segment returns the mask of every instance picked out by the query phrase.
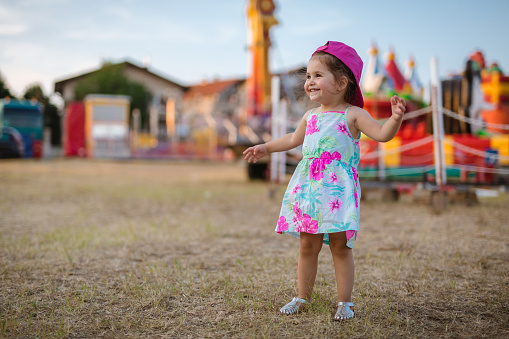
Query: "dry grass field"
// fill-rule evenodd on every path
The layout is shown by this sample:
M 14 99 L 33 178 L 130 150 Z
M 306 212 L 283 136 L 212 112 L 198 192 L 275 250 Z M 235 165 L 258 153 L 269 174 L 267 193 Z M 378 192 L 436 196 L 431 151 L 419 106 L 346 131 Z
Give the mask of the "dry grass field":
M 274 199 L 268 199 L 268 185 L 262 182 L 248 182 L 241 164 L 144 162 L 118 162 L 74 160 L 0 162 L 0 337 L 45 338 L 278 338 L 293 337 L 316 338 L 464 338 L 509 338 L 509 195 L 485 199 L 475 206 L 452 205 L 440 214 L 432 213 L 430 207 L 409 201 L 385 202 L 375 199 L 363 202 L 361 210 L 361 228 L 355 250 L 356 276 L 354 295 L 356 318 L 342 323 L 332 322 L 336 289 L 332 261 L 327 246 L 322 249 L 315 293 L 307 310 L 295 316 L 281 316 L 277 310 L 296 294 L 297 239 L 273 232 L 284 188 L 280 186 Z

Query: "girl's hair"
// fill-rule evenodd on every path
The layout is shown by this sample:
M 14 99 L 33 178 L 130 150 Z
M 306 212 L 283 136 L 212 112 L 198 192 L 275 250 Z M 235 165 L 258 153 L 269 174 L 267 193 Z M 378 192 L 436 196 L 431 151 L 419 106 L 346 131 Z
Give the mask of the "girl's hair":
M 352 72 L 341 60 L 334 56 L 330 54 L 325 52 L 319 51 L 314 54 L 313 57 L 318 57 L 319 59 L 328 69 L 333 75 L 337 83 L 339 84 L 342 77 L 345 76 L 348 82 L 345 93 L 345 101 L 350 103 L 353 99 L 357 89 L 357 83 L 354 76 Z

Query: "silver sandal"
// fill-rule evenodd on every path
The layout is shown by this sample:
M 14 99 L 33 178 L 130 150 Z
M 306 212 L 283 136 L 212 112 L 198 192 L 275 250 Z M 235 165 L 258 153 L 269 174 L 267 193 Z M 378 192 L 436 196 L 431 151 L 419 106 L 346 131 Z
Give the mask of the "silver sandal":
M 294 297 L 291 302 L 290 302 L 280 309 L 280 312 L 288 315 L 296 313 L 301 310 L 301 305 L 302 305 L 306 304 L 306 300 L 295 297 Z
M 334 320 L 338 320 L 338 321 L 346 319 L 349 319 L 354 317 L 354 309 L 353 311 L 354 304 L 351 302 L 338 302 L 337 306 L 338 306 L 337 312 L 336 313 L 334 317 Z

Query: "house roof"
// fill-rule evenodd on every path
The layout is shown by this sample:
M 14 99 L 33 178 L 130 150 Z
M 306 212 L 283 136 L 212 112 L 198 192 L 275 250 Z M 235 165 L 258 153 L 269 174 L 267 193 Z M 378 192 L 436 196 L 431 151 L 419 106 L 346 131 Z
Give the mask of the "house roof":
M 173 86 L 178 87 L 185 91 L 188 87 L 179 84 L 162 76 L 161 76 L 150 71 L 147 68 L 138 66 L 128 61 L 126 61 L 113 65 L 121 65 L 124 67 L 136 69 L 146 73 L 153 77 L 160 79 L 164 81 Z M 62 93 L 65 86 L 67 84 L 74 81 L 79 80 L 86 77 L 99 71 L 101 69 L 96 69 L 96 70 L 65 79 L 55 82 L 55 92 Z
M 185 99 L 188 99 L 198 95 L 206 96 L 215 94 L 220 93 L 234 85 L 235 85 L 244 81 L 244 79 L 233 79 L 229 80 L 222 80 L 210 82 L 203 82 L 197 85 L 190 86 L 186 92 L 184 96 Z

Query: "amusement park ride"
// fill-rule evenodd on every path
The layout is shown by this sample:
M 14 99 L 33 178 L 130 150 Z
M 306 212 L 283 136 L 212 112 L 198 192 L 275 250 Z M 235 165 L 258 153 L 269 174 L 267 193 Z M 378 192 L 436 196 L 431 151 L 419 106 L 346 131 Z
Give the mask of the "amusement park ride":
M 509 79 L 496 64 L 486 67 L 483 54 L 477 51 L 469 57 L 464 72 L 438 82 L 437 75 L 435 99 L 429 107 L 423 102 L 423 87 L 418 78 L 414 60 L 409 60 L 406 71 L 402 74 L 396 62 L 394 51 L 389 51 L 386 62 L 382 67 L 377 47 L 372 46 L 361 86 L 364 95 L 365 109 L 376 119 L 382 122 L 391 115 L 390 98 L 394 93 L 406 99 L 408 107 L 400 130 L 394 139 L 384 145 L 364 136 L 361 140 L 361 160 L 359 166 L 359 176 L 366 181 L 391 182 L 424 182 L 443 186 L 447 184 L 487 184 L 509 185 Z M 251 62 L 251 74 L 248 80 L 246 124 L 264 125 L 258 121 L 270 116 L 270 74 L 268 66 L 270 41 L 269 30 L 278 22 L 274 17 L 274 2 L 270 0 L 249 0 L 248 10 Z M 437 173 L 438 167 L 442 168 L 444 179 Z M 437 152 L 443 156 L 437 158 Z

